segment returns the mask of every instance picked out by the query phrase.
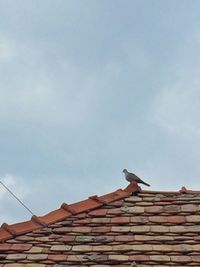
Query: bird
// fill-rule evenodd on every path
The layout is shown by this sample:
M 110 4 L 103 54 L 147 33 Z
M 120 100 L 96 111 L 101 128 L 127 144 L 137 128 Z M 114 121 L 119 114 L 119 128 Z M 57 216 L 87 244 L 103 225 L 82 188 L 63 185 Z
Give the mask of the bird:
M 125 178 L 127 181 L 131 183 L 134 182 L 143 184 L 147 186 L 151 186 L 149 184 L 144 182 L 144 181 L 134 174 L 127 171 L 127 169 L 124 169 L 123 172 L 125 176 Z

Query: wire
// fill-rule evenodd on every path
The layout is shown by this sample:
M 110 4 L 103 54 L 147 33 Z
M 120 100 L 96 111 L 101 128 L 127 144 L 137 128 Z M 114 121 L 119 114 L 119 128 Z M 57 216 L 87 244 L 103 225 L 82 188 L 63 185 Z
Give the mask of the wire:
M 6 185 L 1 181 L 0 180 L 0 184 L 14 197 L 27 211 L 32 215 L 36 215 L 21 201 Z

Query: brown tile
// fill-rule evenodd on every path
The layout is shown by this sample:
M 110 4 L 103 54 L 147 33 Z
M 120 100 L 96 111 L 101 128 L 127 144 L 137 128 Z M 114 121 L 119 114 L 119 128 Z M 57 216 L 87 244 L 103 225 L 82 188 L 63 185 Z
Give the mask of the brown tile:
M 72 232 L 73 228 L 71 227 L 57 227 L 59 228 L 54 228 L 53 231 L 55 233 L 68 233 Z
M 182 256 L 170 256 L 171 260 L 171 261 L 175 262 L 182 263 L 190 262 L 191 261 L 191 257 L 189 256 L 184 256 L 180 255 Z
M 149 216 L 149 221 L 152 222 L 159 223 L 163 223 L 167 222 L 167 217 L 165 216 Z
M 185 204 L 187 205 L 182 205 L 181 207 L 181 211 L 186 212 L 190 212 L 188 213 L 199 211 L 200 209 L 200 207 L 198 205 L 190 204 Z
M 134 214 L 143 214 L 145 209 L 144 207 L 140 206 L 135 206 L 131 207 L 127 207 L 121 208 L 121 210 L 127 213 Z
M 134 251 L 140 251 L 138 252 L 142 251 L 140 252 L 147 251 L 152 251 L 153 250 L 153 246 L 150 244 L 142 244 L 140 245 L 132 245 L 133 252 Z
M 118 251 L 119 253 L 119 251 L 123 252 L 128 251 L 132 251 L 133 247 L 132 249 L 132 245 L 124 244 L 120 245 L 113 245 L 112 248 L 113 251 Z
M 200 252 L 200 244 L 196 244 L 192 246 L 194 252 L 195 251 L 196 251 Z
M 142 198 L 137 196 L 131 196 L 125 199 L 127 200 L 125 201 L 129 202 L 133 202 L 133 203 L 137 202 L 141 202 L 142 200 Z
M 43 253 L 41 252 L 45 249 L 42 247 L 41 247 L 33 246 L 35 247 L 31 247 L 31 249 L 27 251 L 27 253 L 31 254 L 34 253 L 32 254 L 37 253 L 35 254 L 39 253 Z
M 99 246 L 93 246 L 92 251 L 102 252 L 107 251 L 112 251 L 113 250 L 113 246 L 105 245 L 101 245 Z
M 99 224 L 105 224 L 110 223 L 111 219 L 109 218 L 92 218 L 91 221 L 92 223 Z
M 169 229 L 170 227 L 170 232 L 175 233 L 187 233 L 200 232 L 200 225 L 191 225 L 193 226 L 187 225 L 189 226 L 170 226 Z
M 73 232 L 80 233 L 88 233 L 92 231 L 92 227 L 88 226 L 75 226 L 77 227 L 73 227 L 72 230 Z
M 125 224 L 130 222 L 130 217 L 115 217 L 111 219 L 111 223 L 121 224 Z
M 87 260 L 84 255 L 79 255 L 81 254 L 77 255 L 69 255 L 67 259 L 68 262 L 76 262 L 81 263 L 80 266 L 81 267 L 82 266 L 82 262 L 87 261 Z
M 25 251 L 29 250 L 32 246 L 32 244 L 12 244 L 10 250 L 17 251 Z
M 67 236 L 63 236 L 58 239 L 58 243 L 59 241 L 62 242 L 70 242 L 74 241 L 76 237 L 71 235 L 65 235 Z
M 72 247 L 73 246 L 65 245 L 61 245 L 63 244 L 59 245 L 55 245 L 51 246 L 50 250 L 53 251 L 70 251 Z
M 0 244 L 0 252 L 10 250 L 11 246 L 11 244 L 4 243 L 6 244 Z
M 144 262 L 149 261 L 150 261 L 150 259 L 149 255 L 134 255 L 129 257 L 129 261 L 143 262 L 144 260 Z
M 116 241 L 124 242 L 128 242 L 133 241 L 135 240 L 135 236 L 133 235 L 117 235 L 115 238 Z
M 99 209 L 89 212 L 89 215 L 94 216 L 100 216 L 98 217 L 106 216 L 108 209 L 102 209 L 104 208 L 100 209 Z
M 79 252 L 87 252 L 92 251 L 92 249 L 93 247 L 89 245 L 76 245 L 72 247 L 72 251 Z
M 184 216 L 180 216 L 176 215 L 178 216 L 168 216 L 166 217 L 168 222 L 171 223 L 176 224 L 180 224 L 185 223 L 185 217 Z
M 148 206 L 144 208 L 144 211 L 148 213 L 154 213 L 152 214 L 162 213 L 164 211 L 164 207 L 160 206 L 152 206 L 148 207 Z
M 131 222 L 139 224 L 147 224 L 149 222 L 148 217 L 144 216 L 135 216 L 131 217 Z
M 144 232 L 148 233 L 150 230 L 150 226 L 146 225 L 140 225 L 138 226 L 132 226 L 131 228 L 131 232 L 136 233 L 144 233 Z
M 181 210 L 179 205 L 171 205 L 167 206 L 164 206 L 164 212 L 171 213 L 175 213 L 175 214 L 180 212 L 180 210 Z
M 48 254 L 48 259 L 55 262 L 61 262 L 67 260 L 67 255 L 61 254 L 50 254 L 49 256 Z
M 160 201 L 163 202 L 170 202 L 177 201 L 177 198 L 173 197 L 163 197 L 165 198 L 160 198 Z
M 191 258 L 192 262 L 198 262 L 199 264 L 200 260 L 200 255 L 195 255 L 193 256 L 192 254 Z
M 173 251 L 173 247 L 170 245 L 165 244 L 165 245 L 160 244 L 158 245 L 152 245 L 153 249 L 153 251 L 167 252 L 172 251 Z
M 125 233 L 130 232 L 131 228 L 130 226 L 112 226 L 111 228 L 111 232 Z
M 166 255 L 150 255 L 149 258 L 150 256 L 150 260 L 158 262 L 163 262 L 161 263 L 165 262 L 169 262 L 170 261 L 170 257 Z
M 76 224 L 90 224 L 92 220 L 91 218 L 83 218 L 85 219 L 81 219 L 74 222 Z
M 119 254 L 117 255 L 109 255 L 108 258 L 109 260 L 114 261 L 122 262 L 123 261 L 128 261 L 129 260 L 129 256 Z
M 4 266 L 4 267 L 27 267 L 27 265 L 22 263 L 7 263 L 8 264 L 2 265 L 2 267 Z M 1 265 L 0 265 L 1 266 Z M 40 266 L 39 267 L 40 267 Z
M 189 216 L 185 216 L 187 222 L 200 223 L 200 215 L 187 215 Z
M 98 227 L 92 227 L 92 230 L 90 230 L 94 233 L 107 233 L 111 231 L 111 227 L 109 226 L 100 226 Z
M 41 261 L 47 259 L 48 257 L 48 255 L 46 254 L 29 254 L 27 257 L 28 260 L 35 261 L 37 262 L 41 260 Z
M 166 233 L 170 231 L 168 230 L 172 228 L 170 226 L 170 228 L 167 226 L 153 225 L 154 226 L 150 226 L 150 231 L 156 233 Z
M 115 208 L 111 209 L 108 209 L 107 214 L 114 215 L 120 215 L 124 213 L 124 211 L 119 208 Z
M 5 258 L 8 260 L 13 260 L 18 261 L 19 260 L 23 260 L 27 258 L 27 255 L 25 254 L 19 253 L 21 254 L 10 254 Z

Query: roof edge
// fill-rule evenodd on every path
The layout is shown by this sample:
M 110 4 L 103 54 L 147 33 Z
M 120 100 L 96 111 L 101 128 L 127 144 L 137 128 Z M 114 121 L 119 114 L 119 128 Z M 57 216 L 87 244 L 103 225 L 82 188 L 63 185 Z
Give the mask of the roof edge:
M 51 224 L 59 221 L 68 217 L 84 212 L 88 212 L 92 210 L 96 209 L 106 204 L 110 203 L 114 201 L 119 200 L 131 195 L 132 192 L 120 189 L 115 191 L 101 196 L 92 196 L 87 199 L 75 203 L 69 204 L 63 203 L 59 209 L 52 211 L 47 214 L 42 216 L 38 216 L 34 215 L 29 221 L 24 221 L 19 223 L 8 225 L 7 223 L 3 223 L 0 228 L 0 242 L 3 242 L 7 240 L 26 233 L 39 229 L 43 227 L 47 227 Z
M 52 211 L 45 215 L 41 216 L 33 216 L 29 221 L 25 221 L 18 223 L 9 225 L 4 222 L 0 228 L 0 242 L 3 242 L 7 240 L 26 233 L 45 227 L 53 223 L 58 222 L 68 217 L 84 212 L 89 212 L 92 210 L 99 208 L 105 204 L 111 203 L 111 202 L 119 200 L 129 196 L 133 194 L 142 193 L 159 194 L 157 193 L 164 194 L 200 194 L 200 191 L 187 190 L 184 186 L 178 191 L 159 191 L 143 190 L 139 187 L 137 183 L 133 182 L 128 185 L 125 189 L 119 189 L 111 193 L 106 194 L 101 196 L 92 196 L 87 199 L 75 203 L 69 204 L 63 203 L 59 209 Z

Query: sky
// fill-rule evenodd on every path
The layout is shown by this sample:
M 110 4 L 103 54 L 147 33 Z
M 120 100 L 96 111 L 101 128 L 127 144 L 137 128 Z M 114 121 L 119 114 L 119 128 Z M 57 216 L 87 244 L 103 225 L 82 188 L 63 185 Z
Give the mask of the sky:
M 92 195 L 102 195 L 127 186 L 122 170 L 126 168 L 151 184 L 151 190 L 179 190 L 183 186 L 192 189 L 200 189 L 200 119 L 200 5 L 200 1 L 174 0 L 162 1 L 154 0 L 60 0 L 0 0 L 0 180 L 6 185 L 37 215 L 42 215 L 60 207 L 63 202 L 70 203 L 82 200 Z M 30 219 L 31 215 L 0 185 L 0 222 L 14 223 Z

